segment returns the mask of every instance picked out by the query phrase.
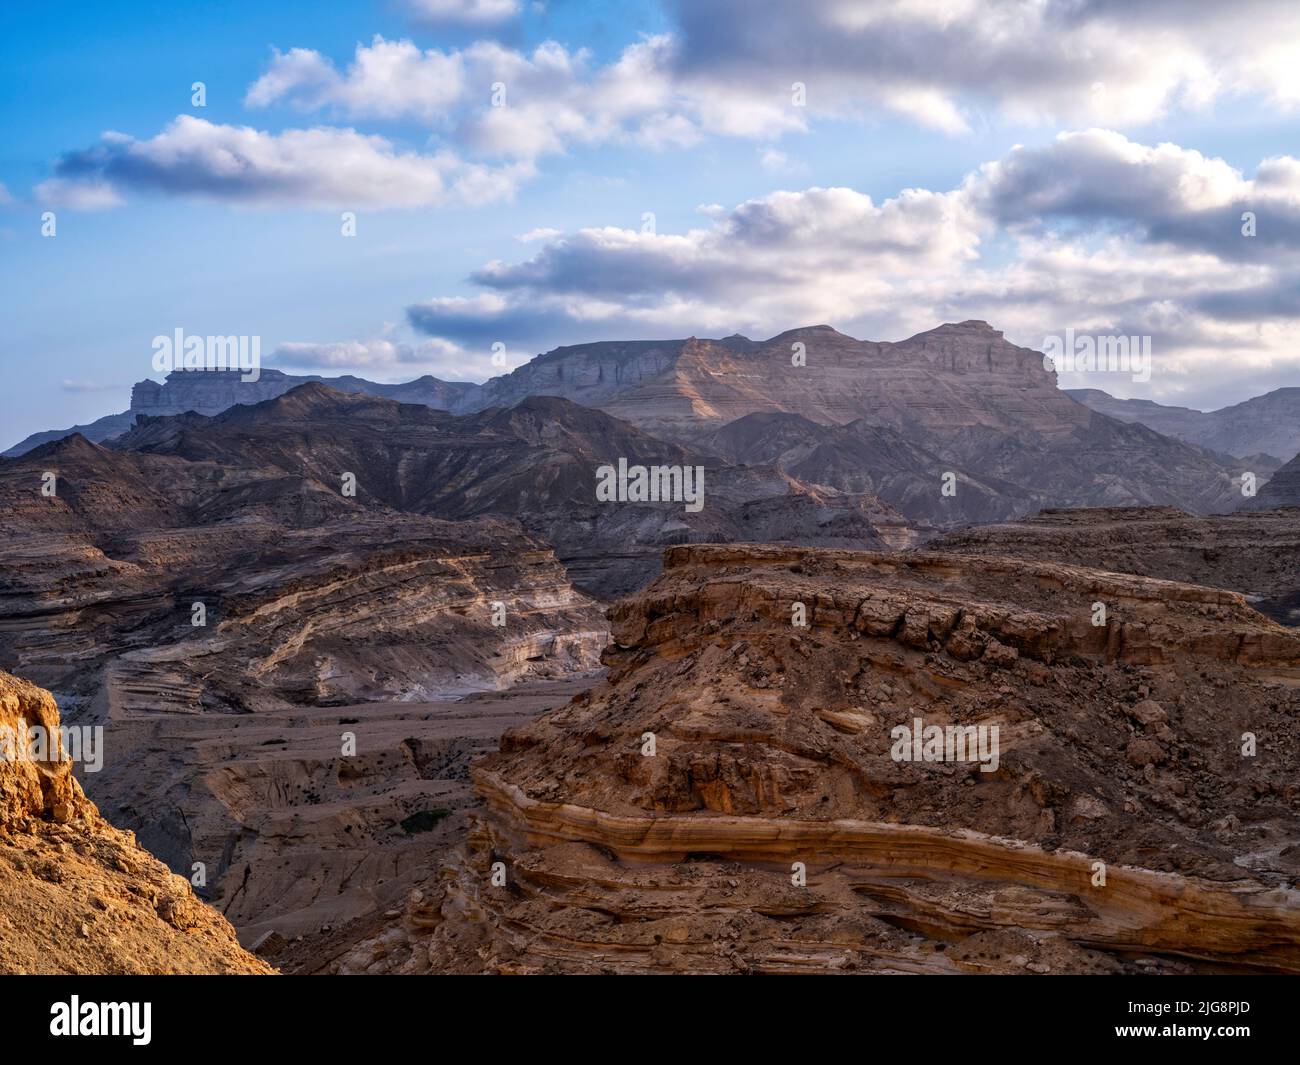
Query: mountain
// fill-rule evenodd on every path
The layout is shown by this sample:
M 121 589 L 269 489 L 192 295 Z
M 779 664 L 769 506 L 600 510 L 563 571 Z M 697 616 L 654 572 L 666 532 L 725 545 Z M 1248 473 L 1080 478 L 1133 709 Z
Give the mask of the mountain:
M 1300 454 L 1274 472 L 1269 480 L 1259 488 L 1255 495 L 1242 501 L 1239 509 L 1245 511 L 1262 511 L 1277 508 L 1291 508 L 1300 507 Z M 1295 514 L 1291 513 L 1286 516 L 1294 521 Z
M 270 468 L 326 486 L 338 486 L 343 473 L 355 473 L 358 504 L 459 520 L 488 514 L 515 519 L 553 545 L 579 586 L 607 599 L 643 585 L 657 570 L 662 547 L 676 542 L 767 539 L 867 547 L 906 546 L 914 538 L 904 519 L 869 493 L 831 488 L 814 489 L 766 465 L 734 465 L 711 454 L 658 439 L 625 421 L 558 397 L 528 396 L 515 406 L 458 415 L 366 395 L 341 393 L 315 382 L 262 404 L 236 406 L 212 418 L 192 414 L 160 419 L 145 418 L 114 444 L 120 451 L 259 469 Z M 682 501 L 603 503 L 596 498 L 597 469 L 624 460 L 630 466 L 704 467 L 704 505 L 692 512 Z
M 1158 432 L 1216 452 L 1244 459 L 1257 457 L 1265 460 L 1264 468 L 1252 467 L 1256 473 L 1266 473 L 1300 453 L 1300 388 L 1288 386 L 1231 406 L 1208 412 L 1174 406 L 1167 406 L 1147 400 L 1123 400 L 1096 389 L 1066 389 L 1067 394 L 1092 409 L 1120 421 L 1141 423 Z
M 341 973 L 1183 973 L 1235 969 L 1300 973 L 1300 907 L 1296 890 L 1300 735 L 1294 727 L 1300 635 L 1263 618 L 1234 593 L 1068 565 L 994 556 L 866 553 L 741 545 L 672 547 L 657 582 L 613 608 L 607 679 L 565 705 L 506 733 L 498 752 L 472 769 L 484 813 L 451 860 L 368 938 L 329 964 Z M 937 752 L 899 748 L 921 728 L 941 730 Z M 1263 736 L 1259 758 L 1241 758 L 1243 730 Z M 1090 624 L 1094 599 L 1115 604 L 1107 627 Z M 791 603 L 807 605 L 807 627 L 791 626 Z
M 606 342 L 558 348 L 484 385 L 479 402 L 509 405 L 528 395 L 560 395 L 585 405 L 598 407 L 661 435 L 688 439 L 751 413 L 791 412 L 823 425 L 843 424 L 863 418 L 905 431 L 977 427 L 1052 429 L 1079 416 L 1056 389 L 1054 376 L 1042 369 L 1042 354 L 1012 345 L 983 321 L 944 325 L 899 343 L 858 341 L 825 325 L 791 330 L 759 343 L 742 337 L 655 342 Z M 807 365 L 791 365 L 800 348 Z
M 0 463 L 0 665 L 55 690 L 69 725 L 102 728 L 111 759 L 83 780 L 99 808 L 185 877 L 199 861 L 207 872 L 199 894 L 238 922 L 246 943 L 263 932 L 310 933 L 337 919 L 362 918 L 401 900 L 411 880 L 437 858 L 428 845 L 464 823 L 467 762 L 505 723 L 492 705 L 447 706 L 448 701 L 526 682 L 561 682 L 595 671 L 609 630 L 600 605 L 574 588 L 552 547 L 510 520 L 490 516 L 448 521 L 342 495 L 337 478 L 328 484 L 231 451 L 229 462 L 103 447 L 76 435 Z M 70 891 L 87 889 L 78 858 L 64 858 Z M 161 875 L 130 859 L 140 889 L 150 893 Z M 106 929 L 129 914 L 107 893 Z M 189 967 L 196 942 L 175 952 L 175 968 Z M 0 889 L 10 890 L 9 865 L 0 860 Z M 120 968 L 101 950 L 101 971 Z M 206 422 L 201 415 L 185 415 L 181 425 Z
M 282 707 L 424 697 L 503 686 L 524 675 L 554 675 L 592 668 L 606 629 L 597 604 L 573 588 L 549 545 L 526 534 L 514 522 L 487 518 L 449 522 L 343 496 L 337 488 L 272 465 L 107 449 L 75 435 L 0 465 L 0 660 L 79 702 L 97 700 L 97 713 L 245 713 Z M 506 603 L 508 625 L 493 627 L 490 603 Z M 52 498 L 40 492 L 46 472 L 57 474 Z M 205 624 L 192 624 L 193 603 L 204 605 Z
M 273 399 L 305 383 L 318 382 L 342 392 L 365 394 L 442 409 L 464 406 L 480 387 L 469 382 L 447 382 L 428 375 L 402 384 L 382 384 L 349 375 L 329 379 L 315 375 L 291 375 L 275 369 L 261 369 L 258 381 L 244 381 L 238 371 L 171 372 L 162 384 L 148 379 L 134 384 L 129 411 L 103 417 L 90 424 L 34 434 L 3 452 L 3 457 L 18 457 L 41 445 L 76 433 L 95 443 L 114 439 L 129 430 L 139 416 L 156 417 L 176 415 L 191 411 L 207 415 L 215 415 L 239 404 L 253 404 Z
M 735 466 L 708 455 L 702 510 L 689 513 L 682 503 L 601 503 L 595 498 L 596 468 L 604 463 L 695 464 L 691 453 L 606 414 L 551 396 L 462 416 L 310 383 L 259 404 L 234 406 L 217 415 L 147 416 L 108 447 L 75 435 L 0 462 L 0 662 L 57 690 L 71 721 L 104 726 L 115 758 L 88 782 L 103 808 L 179 871 L 203 861 L 210 872 L 205 893 L 250 936 L 307 934 L 396 905 L 465 821 L 468 761 L 520 715 L 472 697 L 527 682 L 564 683 L 595 670 L 609 630 L 600 605 L 574 587 L 570 572 L 611 594 L 652 578 L 665 544 L 702 539 L 767 538 L 882 548 L 913 542 L 907 523 L 872 497 L 804 486 L 770 467 Z M 357 757 L 340 760 L 340 736 L 356 737 Z M 356 495 L 343 493 L 343 474 L 355 474 Z
M 974 425 L 956 429 L 927 428 L 923 431 L 877 424 L 866 418 L 841 425 L 821 425 L 795 414 L 749 414 L 700 438 L 700 444 L 737 462 L 770 463 L 803 483 L 874 494 L 915 523 L 940 527 L 1017 518 L 1044 507 L 1081 506 L 1173 505 L 1203 513 L 1232 509 L 1241 498 L 1232 481 L 1239 473 L 1226 459 L 1136 425 L 1112 420 L 1064 399 L 1070 421 L 1034 430 Z M 942 492 L 943 478 L 951 473 L 952 494 Z
M 736 335 L 717 340 L 615 341 L 560 347 L 480 386 L 426 378 L 404 385 L 378 385 L 355 378 L 296 378 L 268 369 L 257 383 L 242 383 L 236 373 L 171 373 L 165 384 L 143 381 L 133 391 L 131 414 L 136 420 L 194 412 L 209 416 L 275 399 L 306 382 L 352 394 L 400 400 L 463 416 L 549 397 L 603 411 L 665 443 L 717 450 L 733 464 L 755 466 L 770 462 L 801 485 L 876 495 L 913 522 L 943 526 L 1021 516 L 1043 506 L 1171 505 L 1200 513 L 1231 509 L 1241 462 L 1151 431 L 1145 427 L 1092 410 L 1058 389 L 1039 352 L 1012 344 L 984 321 L 945 324 L 898 343 L 859 341 L 826 326 L 795 329 L 760 342 Z M 791 453 L 775 454 L 768 444 L 746 449 L 765 425 L 743 419 L 769 415 L 796 416 L 784 429 L 802 437 Z M 1272 471 L 1272 460 L 1257 455 L 1251 469 L 1262 478 Z M 948 480 L 957 493 L 941 491 Z M 720 527 L 717 536 L 736 538 Z M 827 516 L 818 502 L 819 523 Z

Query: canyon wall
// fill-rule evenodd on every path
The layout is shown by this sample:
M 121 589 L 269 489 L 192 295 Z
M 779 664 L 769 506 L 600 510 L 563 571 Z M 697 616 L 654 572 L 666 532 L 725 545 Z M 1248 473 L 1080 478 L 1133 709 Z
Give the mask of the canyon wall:
M 1183 972 L 1245 969 L 1300 972 L 1300 735 L 1300 636 L 1262 617 L 1231 591 L 1005 557 L 698 546 L 669 549 L 662 577 L 642 594 L 615 606 L 607 682 L 511 733 L 474 774 L 488 808 L 469 842 L 438 879 L 420 887 L 388 930 L 338 961 L 337 971 L 636 972 Z M 998 729 L 997 759 L 899 760 L 897 733 L 919 719 L 927 726 Z

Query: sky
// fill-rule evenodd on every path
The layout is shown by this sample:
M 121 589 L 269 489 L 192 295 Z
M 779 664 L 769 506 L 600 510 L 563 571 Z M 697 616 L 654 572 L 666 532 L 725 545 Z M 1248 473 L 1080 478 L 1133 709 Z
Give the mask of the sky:
M 47 2 L 0 7 L 0 367 L 0 445 L 127 409 L 132 382 L 153 376 L 153 337 L 173 334 L 259 337 L 266 367 L 400 382 L 428 373 L 450 380 L 483 380 L 540 352 L 578 341 L 746 334 L 759 340 L 797 326 L 828 324 L 860 339 L 899 340 L 944 322 L 981 318 L 1032 349 L 1061 334 L 1151 337 L 1150 380 L 1113 372 L 1061 374 L 1061 384 L 1212 410 L 1300 380 L 1300 6 L 1291 1 L 1123 0 L 610 0 L 370 0 L 107 4 Z

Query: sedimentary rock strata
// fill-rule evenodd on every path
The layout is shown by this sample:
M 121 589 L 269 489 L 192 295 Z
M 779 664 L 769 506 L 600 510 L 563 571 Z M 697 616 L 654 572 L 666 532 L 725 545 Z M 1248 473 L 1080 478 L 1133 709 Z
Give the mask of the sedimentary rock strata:
M 1041 353 L 1012 344 L 985 321 L 947 323 L 898 342 L 860 341 L 826 326 L 792 329 L 762 341 L 739 336 L 651 341 L 611 341 L 560 347 L 480 386 L 425 377 L 403 385 L 381 385 L 351 377 L 323 379 L 264 371 L 258 382 L 242 382 L 238 373 L 174 373 L 162 384 L 146 380 L 134 388 L 131 411 L 81 427 L 90 439 L 118 441 L 129 447 L 156 447 L 169 430 L 136 431 L 163 416 L 196 414 L 184 423 L 188 432 L 224 413 L 272 403 L 290 393 L 320 392 L 399 401 L 424 411 L 389 419 L 386 428 L 399 450 L 421 424 L 444 438 L 429 456 L 392 470 L 388 483 L 363 486 L 372 492 L 414 485 L 417 507 L 434 514 L 434 501 L 475 513 L 523 513 L 545 508 L 513 497 L 529 486 L 508 463 L 468 498 L 460 498 L 466 475 L 496 459 L 529 419 L 555 422 L 547 452 L 530 456 L 540 472 L 540 502 L 553 504 L 574 479 L 555 451 L 572 455 L 594 437 L 630 439 L 632 426 L 642 430 L 638 449 L 667 452 L 675 445 L 702 446 L 748 467 L 770 464 L 810 489 L 878 497 L 910 521 L 942 526 L 1017 517 L 1045 506 L 1175 505 L 1201 514 L 1229 509 L 1239 500 L 1232 480 L 1244 472 L 1236 459 L 1182 440 L 1178 421 L 1161 420 L 1153 431 L 1124 411 L 1078 401 L 1059 388 Z M 1260 439 L 1282 449 L 1290 401 L 1279 392 L 1252 402 L 1260 409 L 1238 413 L 1232 424 L 1259 422 L 1263 411 L 1278 431 Z M 340 440 L 317 432 L 310 439 L 332 477 Z M 756 539 L 730 529 L 686 522 L 695 539 Z M 281 421 L 285 452 L 302 470 L 302 438 Z M 19 455 L 70 430 L 37 434 L 7 452 Z M 835 547 L 804 528 L 782 540 Z M 1280 459 L 1255 456 L 1249 468 L 1267 475 Z M 956 476 L 960 486 L 956 496 L 939 493 L 944 474 Z M 605 413 L 605 428 L 591 409 L 583 419 L 564 407 L 578 404 Z M 436 465 L 443 490 L 434 492 L 423 475 Z M 632 586 L 614 580 L 601 594 L 623 594 Z M 645 544 L 656 553 L 679 536 Z M 767 437 L 775 432 L 785 445 L 776 449 Z M 385 449 L 372 446 L 367 453 L 377 461 Z
M 9 674 L 0 673 L 0 732 L 10 743 L 17 734 L 46 736 L 48 745 L 42 752 L 33 738 L 25 752 L 45 755 L 39 760 L 28 760 L 20 747 L 4 746 L 0 764 L 0 973 L 198 973 L 260 974 L 272 972 L 262 961 L 241 949 L 228 922 L 196 898 L 188 881 L 174 874 L 138 845 L 132 833 L 119 831 L 101 817 L 72 774 L 72 763 L 53 746 L 61 724 L 52 695 Z
M 456 862 L 411 897 L 399 921 L 336 963 L 340 971 L 636 972 L 711 971 L 1101 972 L 1233 969 L 1300 972 L 1300 731 L 1300 636 L 1262 617 L 1231 591 L 1012 558 L 701 546 L 670 549 L 662 576 L 642 594 L 615 606 L 607 682 L 508 735 L 474 775 L 489 809 Z M 915 723 L 998 733 L 996 759 L 901 761 L 899 732 Z
M 1197 517 L 1169 507 L 1131 508 L 1047 509 L 1025 520 L 963 529 L 928 542 L 927 550 L 974 554 L 996 554 L 1051 562 L 1057 561 L 1107 570 L 1224 588 L 1243 593 L 1255 608 L 1286 625 L 1300 624 L 1300 524 L 1296 510 L 1266 510 Z

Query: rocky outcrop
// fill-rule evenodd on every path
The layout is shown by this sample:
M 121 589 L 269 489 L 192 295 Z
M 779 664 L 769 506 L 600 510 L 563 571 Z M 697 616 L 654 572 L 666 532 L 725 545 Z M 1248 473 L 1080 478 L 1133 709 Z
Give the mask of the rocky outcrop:
M 1300 625 L 1300 531 L 1295 512 L 1276 510 L 1197 517 L 1169 507 L 1133 508 L 1047 509 L 1025 520 L 958 530 L 928 542 L 927 550 L 972 554 L 993 554 L 1077 565 L 1228 589 L 1244 594 L 1254 608 L 1286 625 Z
M 72 763 L 54 739 L 62 736 L 58 711 L 51 694 L 8 674 L 0 676 L 0 973 L 126 974 L 151 973 L 265 974 L 273 970 L 240 948 L 230 924 L 195 897 L 189 883 L 138 846 L 132 833 L 119 831 L 103 819 L 73 776 Z
M 558 704 L 591 682 L 572 679 L 518 683 L 507 692 L 477 693 L 458 700 L 371 703 L 331 708 L 265 710 L 252 715 L 116 715 L 105 724 L 106 759 L 103 770 L 87 777 L 99 804 L 120 826 L 135 830 L 141 844 L 175 870 L 189 871 L 201 862 L 204 883 L 195 891 L 236 926 L 241 942 L 251 947 L 269 933 L 282 937 L 292 951 L 302 938 L 336 950 L 352 923 L 368 921 L 397 906 L 464 837 L 467 818 L 479 805 L 468 775 L 471 760 L 496 749 L 502 731 Z
M 1300 972 L 1300 856 L 1293 845 L 1300 822 L 1300 636 L 1261 617 L 1233 592 L 1051 563 L 929 553 L 891 556 L 782 548 L 693 546 L 669 549 L 663 575 L 643 594 L 614 607 L 608 682 L 508 735 L 474 774 L 489 810 L 441 881 L 422 886 L 393 925 L 337 962 L 339 971 L 638 972 L 1177 972 L 1236 969 Z M 915 722 L 997 737 L 996 759 L 952 748 L 938 760 L 903 760 L 899 744 Z M 1108 606 L 1104 624 L 1094 625 L 1096 602 Z

